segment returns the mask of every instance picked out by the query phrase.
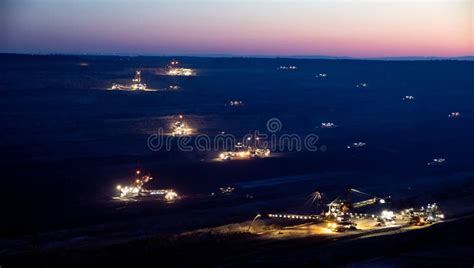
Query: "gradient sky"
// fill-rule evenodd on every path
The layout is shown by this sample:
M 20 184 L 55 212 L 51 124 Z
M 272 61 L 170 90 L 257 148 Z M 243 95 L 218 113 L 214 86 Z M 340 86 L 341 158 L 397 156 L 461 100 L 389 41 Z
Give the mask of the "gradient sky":
M 252 55 L 320 55 L 366 57 L 395 56 L 455 56 L 474 55 L 473 34 L 474 14 L 474 0 L 432 0 L 410 1 L 406 0 L 390 1 L 385 0 L 361 1 L 342 0 L 322 1 L 296 1 L 244 0 L 238 1 L 160 0 L 0 0 L 0 52 L 29 53 L 121 54 L 159 55 L 211 54 Z

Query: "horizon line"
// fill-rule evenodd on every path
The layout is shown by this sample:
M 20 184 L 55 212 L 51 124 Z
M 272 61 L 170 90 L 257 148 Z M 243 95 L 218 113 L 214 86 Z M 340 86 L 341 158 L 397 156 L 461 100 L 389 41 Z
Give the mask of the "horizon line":
M 274 59 L 305 59 L 350 60 L 474 60 L 474 55 L 444 56 L 384 56 L 364 57 L 344 56 L 322 55 L 273 55 L 251 54 L 240 55 L 238 54 L 216 53 L 212 53 L 208 54 L 204 53 L 174 54 L 151 54 L 123 53 L 65 53 L 61 52 L 55 53 L 37 53 L 15 52 L 0 52 L 0 55 L 18 55 L 41 56 L 105 56 L 116 57 L 186 57 L 209 58 L 251 58 Z

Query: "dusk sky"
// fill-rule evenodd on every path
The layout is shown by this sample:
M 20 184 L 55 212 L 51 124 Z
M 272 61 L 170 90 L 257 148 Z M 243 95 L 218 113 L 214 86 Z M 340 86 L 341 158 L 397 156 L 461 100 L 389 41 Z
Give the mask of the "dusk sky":
M 364 57 L 409 56 L 457 56 L 474 55 L 473 34 L 474 14 L 474 0 L 416 1 L 401 0 L 397 1 L 356 1 L 344 0 L 322 1 L 240 1 L 160 0 L 154 1 L 134 0 L 42 0 L 2 0 L 0 6 L 0 52 L 31 53 L 114 54 L 153 55 L 203 55 L 207 54 L 250 55 L 318 55 Z

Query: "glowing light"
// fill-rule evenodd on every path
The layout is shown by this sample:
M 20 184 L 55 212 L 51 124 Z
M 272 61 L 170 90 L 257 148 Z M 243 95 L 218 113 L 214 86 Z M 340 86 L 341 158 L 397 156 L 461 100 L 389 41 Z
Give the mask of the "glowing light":
M 135 76 L 132 80 L 132 84 L 131 85 L 127 85 L 113 84 L 111 88 L 111 89 L 116 90 L 133 90 L 131 91 L 140 90 L 145 90 L 147 89 L 146 85 L 147 84 L 141 83 L 141 71 L 138 71 L 137 69 Z
M 247 151 L 243 152 L 245 151 L 241 152 L 238 153 L 239 157 L 245 157 L 249 155 L 249 152 Z
M 179 120 L 174 123 L 172 127 L 172 135 L 175 136 L 189 135 L 192 131 L 192 129 L 187 127 L 184 121 L 182 121 L 183 117 L 183 115 L 179 115 Z
M 265 148 L 258 148 L 256 144 L 254 145 L 244 145 L 244 144 L 240 142 L 235 145 L 235 146 L 234 150 L 221 153 L 219 156 L 221 159 L 230 160 L 234 158 L 242 159 L 255 158 L 259 157 L 261 158 L 268 157 L 271 153 L 269 149 Z M 246 140 L 251 142 L 252 138 L 253 137 L 247 137 Z M 255 139 L 257 142 L 259 139 L 257 136 Z
M 460 116 L 460 112 L 453 112 L 449 114 L 448 117 L 452 118 L 456 118 Z
M 234 101 L 230 101 L 229 104 L 231 106 L 238 106 L 243 105 L 243 102 L 239 100 L 232 100 Z
M 172 191 L 168 191 L 165 195 L 165 197 L 164 195 L 165 200 L 170 201 L 175 200 L 178 196 L 178 194 L 176 192 Z
M 171 68 L 167 73 L 168 75 L 177 76 L 191 76 L 195 75 L 194 71 L 192 69 L 178 68 Z
M 390 211 L 384 210 L 383 212 L 382 210 L 381 217 L 383 219 L 385 219 L 392 220 L 395 216 L 393 212 L 394 211 Z
M 334 123 L 330 122 L 324 122 L 326 123 L 321 123 L 321 128 L 335 128 L 336 126 Z
M 192 69 L 184 68 L 179 68 L 176 66 L 180 63 L 178 61 L 172 60 L 168 66 L 168 70 L 167 73 L 168 75 L 177 76 L 191 76 L 195 74 L 193 70 Z

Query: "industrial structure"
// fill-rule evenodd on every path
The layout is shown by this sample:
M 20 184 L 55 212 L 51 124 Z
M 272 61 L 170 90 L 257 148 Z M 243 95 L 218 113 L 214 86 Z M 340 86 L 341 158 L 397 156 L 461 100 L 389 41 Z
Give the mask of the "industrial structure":
M 439 209 L 438 205 L 435 203 L 429 204 L 418 209 L 412 209 L 414 208 L 407 209 L 401 212 L 402 216 L 409 220 L 410 224 L 420 226 L 422 225 L 434 223 L 444 219 L 444 215 Z
M 119 195 L 113 199 L 116 199 L 124 201 L 137 200 L 143 198 L 152 198 L 150 197 L 160 198 L 166 201 L 173 201 L 179 198 L 178 194 L 174 190 L 170 189 L 163 189 L 153 190 L 145 189 L 144 185 L 153 179 L 150 175 L 142 175 L 140 170 L 135 171 L 135 177 L 131 184 L 127 186 L 117 185 L 116 188 L 119 194 Z
M 132 80 L 132 84 L 128 85 L 113 84 L 111 88 L 113 90 L 129 90 L 133 91 L 140 90 L 146 90 L 147 88 L 146 84 L 142 83 L 141 78 L 141 71 L 137 70 L 135 73 L 135 77 Z
M 221 194 L 227 195 L 232 194 L 235 190 L 235 188 L 231 186 L 226 186 L 228 187 L 220 187 L 219 190 Z
M 446 159 L 444 158 L 436 158 L 434 159 L 430 162 L 427 163 L 428 166 L 443 165 L 446 161 Z
M 451 118 L 456 118 L 460 117 L 460 112 L 452 112 L 447 116 Z
M 297 68 L 296 66 L 292 65 L 282 65 L 277 69 L 282 70 L 296 70 Z
M 385 209 L 378 214 L 364 213 L 356 212 L 356 210 L 367 206 L 380 205 L 385 206 L 391 198 L 390 196 L 384 197 L 379 197 L 365 193 L 356 189 L 350 188 L 335 199 L 327 204 L 327 209 L 318 214 L 285 214 L 281 213 L 259 214 L 258 218 L 264 218 L 278 220 L 284 220 L 299 223 L 325 224 L 326 228 L 334 232 L 342 232 L 350 230 L 357 230 L 357 222 L 367 220 L 372 223 L 372 228 L 390 226 L 416 225 L 417 226 L 434 223 L 444 219 L 444 214 L 440 211 L 438 206 L 434 203 L 418 209 L 405 209 L 398 213 Z
M 246 144 L 239 142 L 234 146 L 233 150 L 229 151 L 222 152 L 218 157 L 222 160 L 246 159 L 255 158 L 264 158 L 270 156 L 271 151 L 267 148 L 264 148 L 261 146 L 259 137 L 255 137 L 247 137 Z
M 191 76 L 195 75 L 195 73 L 193 69 L 185 68 L 181 68 L 179 67 L 179 63 L 178 61 L 173 59 L 169 64 L 167 67 L 167 72 L 165 72 L 169 75 L 176 76 Z
M 183 115 L 179 115 L 177 121 L 173 123 L 172 128 L 172 135 L 175 136 L 183 136 L 191 134 L 192 131 L 193 130 L 188 127 L 183 118 Z
M 331 122 L 323 122 L 320 127 L 323 128 L 334 128 L 338 126 Z
M 355 86 L 358 88 L 364 88 L 368 87 L 368 83 L 364 82 L 362 82 L 358 84 Z
M 168 85 L 168 90 L 175 91 L 175 90 L 179 90 L 181 88 L 177 85 L 170 85 L 169 87 Z
M 228 105 L 233 106 L 239 106 L 243 105 L 243 102 L 239 100 L 232 100 L 234 101 L 229 101 Z
M 352 144 L 347 146 L 348 149 L 355 148 L 365 147 L 367 144 L 364 142 L 356 142 Z
M 368 217 L 368 214 L 363 214 L 359 215 L 351 213 L 353 209 L 361 208 L 366 206 L 378 204 L 385 204 L 387 199 L 390 199 L 390 196 L 383 198 L 374 196 L 363 192 L 356 189 L 350 188 L 344 193 L 339 196 L 328 204 L 328 209 L 325 215 L 326 220 L 328 220 L 330 225 L 327 225 L 334 231 L 340 231 L 356 229 L 356 224 L 350 219 L 355 216 L 358 217 Z M 364 198 L 358 201 L 354 201 L 354 195 L 362 196 Z

